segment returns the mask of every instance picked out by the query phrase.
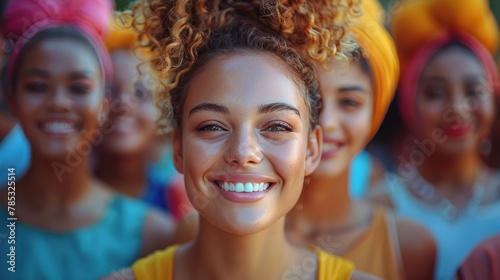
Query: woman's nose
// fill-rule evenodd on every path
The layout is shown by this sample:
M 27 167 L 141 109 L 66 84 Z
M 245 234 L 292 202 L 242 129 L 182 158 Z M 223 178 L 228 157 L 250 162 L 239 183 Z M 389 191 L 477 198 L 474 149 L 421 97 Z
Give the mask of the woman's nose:
M 250 127 L 246 127 L 241 129 L 235 130 L 227 144 L 228 145 L 225 157 L 226 162 L 232 165 L 236 165 L 242 167 L 246 167 L 260 163 L 262 160 L 263 156 L 259 142 L 258 135 L 258 131 Z

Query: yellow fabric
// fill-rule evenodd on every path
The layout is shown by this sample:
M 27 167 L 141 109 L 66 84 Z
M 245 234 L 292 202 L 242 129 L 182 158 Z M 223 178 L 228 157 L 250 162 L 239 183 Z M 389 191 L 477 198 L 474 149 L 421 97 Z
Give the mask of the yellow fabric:
M 383 25 L 384 16 L 384 12 L 380 4 L 377 0 L 362 0 L 363 15 L 356 20 L 351 29 L 360 47 L 364 57 L 367 59 L 371 68 L 374 87 L 374 99 L 373 114 L 370 137 L 374 136 L 383 120 L 390 104 L 393 98 L 399 77 L 399 63 L 396 50 L 395 45 L 389 33 Z
M 497 51 L 499 44 L 499 28 L 492 12 L 489 7 L 488 0 L 406 0 L 393 7 L 392 19 L 391 26 L 400 59 L 404 69 L 406 63 L 419 48 L 430 40 L 440 35 L 445 32 L 455 30 L 467 33 L 480 42 L 493 54 Z
M 134 275 L 136 280 L 173 280 L 173 276 L 174 260 L 175 252 L 178 246 L 171 246 L 162 251 L 158 251 L 150 255 L 135 262 L 132 266 L 132 271 Z
M 158 251 L 150 256 L 140 259 L 132 265 L 132 271 L 136 279 L 137 280 L 173 280 L 173 272 L 175 251 L 179 246 L 172 246 L 162 251 Z M 319 249 L 315 249 L 318 259 L 318 271 L 317 280 L 349 280 L 354 270 L 354 264 L 351 262 L 338 257 L 333 256 Z
M 342 258 L 331 255 L 319 249 L 315 249 L 316 253 L 318 257 L 318 272 L 317 279 L 320 280 L 346 280 L 351 279 L 351 276 L 354 271 L 355 267 L 353 263 L 349 261 Z
M 351 249 L 342 256 L 354 263 L 358 270 L 380 277 L 381 279 L 392 280 L 404 279 L 403 275 L 398 238 L 395 233 L 394 225 L 394 221 L 390 221 L 388 216 L 384 210 L 380 208 L 375 211 L 373 221 L 370 227 L 363 236 Z
M 140 54 L 141 58 L 147 57 L 150 53 L 144 48 L 140 48 L 136 49 L 137 45 L 138 35 L 131 27 L 127 27 L 131 24 L 127 22 L 123 23 L 119 17 L 115 15 L 111 20 L 110 31 L 108 35 L 105 40 L 105 44 L 107 49 L 110 54 L 118 50 L 127 49 L 133 51 Z

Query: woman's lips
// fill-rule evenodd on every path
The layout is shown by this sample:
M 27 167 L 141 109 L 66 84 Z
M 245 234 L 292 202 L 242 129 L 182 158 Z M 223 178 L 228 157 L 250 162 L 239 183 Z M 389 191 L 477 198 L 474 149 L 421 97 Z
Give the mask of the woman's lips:
M 230 201 L 243 203 L 254 202 L 259 200 L 266 196 L 276 183 L 271 181 L 269 177 L 250 174 L 225 174 L 217 177 L 211 180 L 221 196 Z
M 461 125 L 452 125 L 444 126 L 443 129 L 444 132 L 447 136 L 457 138 L 462 137 L 468 134 L 472 130 L 472 126 L 469 124 L 465 124 Z
M 334 157 L 340 150 L 344 144 L 340 141 L 334 139 L 330 139 L 326 138 L 323 140 L 322 153 L 322 159 L 328 159 Z

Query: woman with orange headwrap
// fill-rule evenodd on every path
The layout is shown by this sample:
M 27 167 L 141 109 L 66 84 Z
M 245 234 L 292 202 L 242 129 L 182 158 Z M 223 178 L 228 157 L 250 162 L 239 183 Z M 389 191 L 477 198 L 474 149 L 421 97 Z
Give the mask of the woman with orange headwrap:
M 330 61 L 326 70 L 324 65 L 318 64 L 316 69 L 319 75 L 320 90 L 324 106 L 319 121 L 323 129 L 323 140 L 322 157 L 319 167 L 309 178 L 297 205 L 287 216 L 287 233 L 292 240 L 300 244 L 314 245 L 351 260 L 361 270 L 384 279 L 429 279 L 433 274 L 435 254 L 435 246 L 432 237 L 421 227 L 411 222 L 397 219 L 388 211 L 380 207 L 375 207 L 350 198 L 349 191 L 350 162 L 366 145 L 376 132 L 392 99 L 399 75 L 399 66 L 394 44 L 390 36 L 381 23 L 383 15 L 379 2 L 363 0 L 364 15 L 356 21 L 352 29 L 360 48 L 361 57 L 346 68 L 340 61 Z
M 394 10 L 393 20 L 394 36 L 402 66 L 402 73 L 399 91 L 399 107 L 401 115 L 409 131 L 414 135 L 413 147 L 406 155 L 401 155 L 396 178 L 391 175 L 386 193 L 378 199 L 387 199 L 401 216 L 414 219 L 424 225 L 435 236 L 438 246 L 436 279 L 453 279 L 454 272 L 473 247 L 483 239 L 500 232 L 500 173 L 487 167 L 481 159 L 480 146 L 489 135 L 495 111 L 493 104 L 494 94 L 500 87 L 498 72 L 492 54 L 497 50 L 499 35 L 498 26 L 486 0 L 433 0 L 401 2 Z

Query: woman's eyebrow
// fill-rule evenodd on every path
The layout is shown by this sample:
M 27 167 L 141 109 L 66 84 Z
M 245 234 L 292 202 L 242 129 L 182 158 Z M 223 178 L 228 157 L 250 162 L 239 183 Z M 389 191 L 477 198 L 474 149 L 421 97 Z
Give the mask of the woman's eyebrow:
M 47 71 L 37 68 L 30 68 L 25 71 L 25 75 L 30 76 L 36 76 L 45 78 L 49 77 L 49 73 Z
M 189 111 L 189 117 L 194 114 L 201 111 L 209 111 L 221 113 L 226 115 L 229 114 L 229 109 L 225 106 L 220 104 L 212 103 L 201 103 L 196 106 Z
M 71 73 L 70 76 L 71 79 L 82 79 L 91 77 L 94 73 L 90 71 L 78 71 Z
M 342 86 L 337 90 L 340 92 L 348 92 L 357 91 L 365 93 L 367 93 L 367 90 L 364 88 L 360 86 L 356 85 L 351 85 L 347 86 Z
M 277 103 L 272 103 L 261 105 L 259 107 L 258 112 L 259 114 L 263 114 L 278 111 L 290 111 L 296 114 L 300 117 L 300 113 L 298 109 L 291 105 L 286 103 L 276 102 Z

